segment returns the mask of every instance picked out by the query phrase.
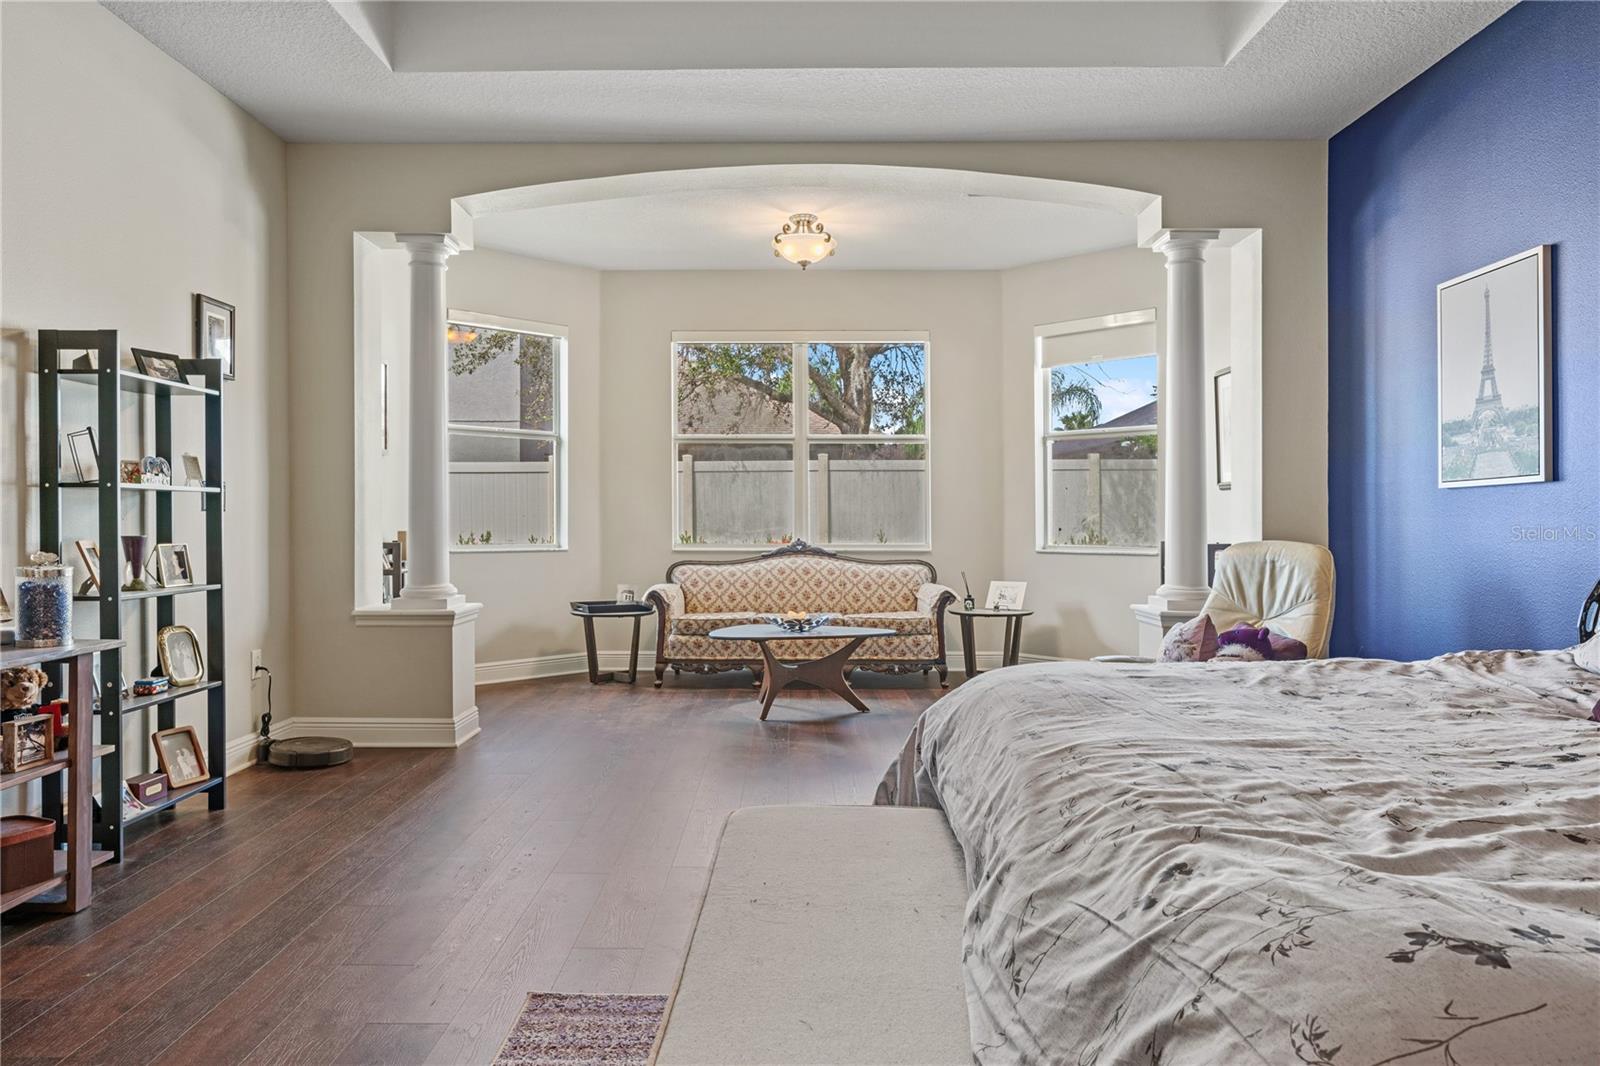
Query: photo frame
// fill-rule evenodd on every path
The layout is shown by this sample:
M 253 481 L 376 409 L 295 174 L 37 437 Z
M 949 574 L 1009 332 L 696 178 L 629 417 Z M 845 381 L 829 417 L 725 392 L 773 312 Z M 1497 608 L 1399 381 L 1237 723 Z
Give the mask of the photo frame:
M 632 604 L 638 602 L 638 594 L 636 586 L 625 584 L 620 584 L 616 586 L 615 602 Z
M 1021 610 L 1025 598 L 1026 582 L 1004 581 L 991 581 L 985 601 L 985 610 Z
M 195 584 L 194 573 L 188 544 L 167 543 L 156 545 L 157 579 L 162 587 L 181 587 Z
M 235 350 L 235 306 L 199 293 L 194 293 L 194 355 L 196 359 L 217 359 L 223 363 L 223 377 L 229 381 L 236 377 Z
M 204 484 L 204 470 L 200 457 L 192 453 L 183 453 L 182 458 L 186 486 L 200 486 Z
M 199 683 L 204 675 L 204 663 L 198 639 L 192 629 L 184 625 L 174 625 L 161 628 L 157 634 L 158 659 L 163 673 L 175 688 Z
M 78 482 L 91 484 L 98 481 L 98 450 L 92 425 L 70 432 L 66 436 L 69 454 L 72 461 Z
M 1213 377 L 1213 405 L 1215 425 L 1215 435 L 1216 485 L 1219 490 L 1230 490 L 1232 482 L 1232 429 L 1231 424 L 1232 402 L 1231 366 L 1218 371 Z
M 29 767 L 49 762 L 54 756 L 54 718 L 47 714 L 32 714 L 14 717 L 0 725 L 0 772 L 14 773 Z
M 1549 481 L 1552 475 L 1552 350 L 1550 245 L 1540 245 L 1438 284 L 1436 295 L 1438 422 L 1438 488 L 1455 488 Z
M 124 484 L 140 484 L 143 480 L 143 468 L 141 460 L 119 460 L 119 481 Z
M 79 539 L 74 542 L 78 554 L 84 564 L 87 576 L 85 587 L 97 592 L 101 586 L 101 555 L 96 541 Z
M 142 375 L 160 380 L 183 384 L 188 382 L 186 376 L 182 371 L 181 360 L 175 356 L 133 347 L 132 353 L 138 372 Z
M 201 783 L 209 779 L 204 752 L 195 727 L 186 725 L 154 732 L 152 738 L 161 772 L 167 776 L 169 788 L 175 789 Z

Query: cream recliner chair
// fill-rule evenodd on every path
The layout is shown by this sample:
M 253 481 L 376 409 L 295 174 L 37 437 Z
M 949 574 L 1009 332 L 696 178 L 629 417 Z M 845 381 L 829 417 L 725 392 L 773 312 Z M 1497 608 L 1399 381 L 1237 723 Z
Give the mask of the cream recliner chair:
M 1326 657 L 1334 612 L 1335 566 L 1330 550 L 1320 545 L 1287 541 L 1236 542 L 1217 556 L 1212 591 L 1200 612 L 1209 615 L 1219 634 L 1241 623 L 1266 628 L 1304 643 L 1310 658 Z

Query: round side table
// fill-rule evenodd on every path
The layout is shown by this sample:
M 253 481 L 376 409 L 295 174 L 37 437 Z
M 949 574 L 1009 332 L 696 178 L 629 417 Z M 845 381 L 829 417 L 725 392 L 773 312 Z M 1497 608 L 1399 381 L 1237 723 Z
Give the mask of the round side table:
M 948 612 L 959 617 L 963 644 L 963 657 L 966 676 L 970 678 L 981 672 L 977 669 L 973 618 L 998 618 L 1005 620 L 1005 632 L 1003 646 L 1003 666 L 1015 666 L 1019 660 L 1022 619 L 1033 614 L 1028 610 L 1010 610 L 979 608 L 949 607 Z

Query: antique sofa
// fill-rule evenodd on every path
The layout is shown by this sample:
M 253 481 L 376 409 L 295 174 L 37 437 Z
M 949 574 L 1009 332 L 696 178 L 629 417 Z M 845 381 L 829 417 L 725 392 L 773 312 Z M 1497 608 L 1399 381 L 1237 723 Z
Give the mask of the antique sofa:
M 725 561 L 679 561 L 668 568 L 665 582 L 651 587 L 645 596 L 655 607 L 659 619 L 654 684 L 660 688 L 667 668 L 704 672 L 748 668 L 758 672 L 762 659 L 755 643 L 717 640 L 706 635 L 720 627 L 761 622 L 764 616 L 791 611 L 822 612 L 837 615 L 836 624 L 893 629 L 896 636 L 867 639 L 850 660 L 851 667 L 894 673 L 937 670 L 942 684 L 948 677 L 943 620 L 946 608 L 957 598 L 953 590 L 937 583 L 934 566 L 918 560 L 880 561 L 844 556 L 797 541 L 759 556 Z M 790 640 L 777 645 L 783 659 L 817 659 L 838 646 L 836 640 Z

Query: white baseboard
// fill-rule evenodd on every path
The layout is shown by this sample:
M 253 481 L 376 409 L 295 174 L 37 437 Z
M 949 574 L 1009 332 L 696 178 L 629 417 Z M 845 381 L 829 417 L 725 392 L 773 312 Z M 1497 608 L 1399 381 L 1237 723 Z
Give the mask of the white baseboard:
M 478 686 L 587 673 L 587 660 L 584 652 L 569 652 L 529 658 L 476 663 L 475 682 Z M 601 671 L 627 671 L 629 654 L 622 650 L 601 651 L 596 654 Z M 993 669 L 1002 665 L 1003 653 L 999 651 L 981 651 L 976 655 L 979 670 Z M 641 676 L 649 675 L 653 664 L 653 652 L 641 650 L 639 662 Z M 960 650 L 956 649 L 948 654 L 949 669 L 955 673 L 964 673 Z M 1056 661 L 1055 657 L 1024 654 L 1020 656 L 1020 662 L 1041 662 Z
M 480 732 L 478 708 L 474 706 L 452 719 L 425 719 L 402 717 L 313 717 L 299 716 L 276 723 L 271 731 L 273 740 L 307 736 L 334 736 L 348 739 L 357 747 L 459 747 Z M 228 742 L 228 774 L 254 764 L 258 734 L 253 734 Z

